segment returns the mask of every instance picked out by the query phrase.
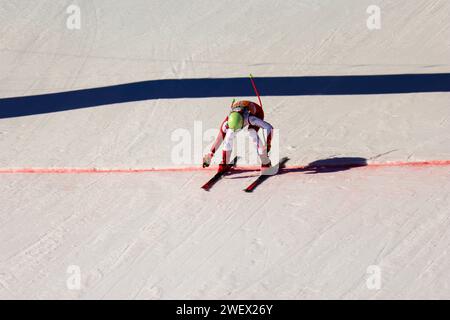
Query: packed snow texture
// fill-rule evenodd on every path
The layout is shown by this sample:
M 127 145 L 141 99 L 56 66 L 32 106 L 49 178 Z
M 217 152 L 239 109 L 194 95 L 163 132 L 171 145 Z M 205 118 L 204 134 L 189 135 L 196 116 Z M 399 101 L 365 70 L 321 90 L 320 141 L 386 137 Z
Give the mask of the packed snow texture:
M 444 167 L 365 167 L 314 173 L 292 172 L 269 178 L 251 195 L 241 191 L 255 178 L 256 172 L 243 172 L 228 176 L 207 193 L 199 187 L 212 176 L 212 171 L 117 174 L 0 174 L 0 298 L 5 299 L 195 299 L 359 299 L 450 298 L 450 232 L 450 172 Z M 249 73 L 262 77 L 374 75 L 429 73 L 450 73 L 450 2 L 446 0 L 376 0 L 381 10 L 381 30 L 369 30 L 366 25 L 372 0 L 234 1 L 61 0 L 19 1 L 0 0 L 0 99 L 93 88 L 151 80 L 165 79 L 246 77 Z M 181 128 L 193 133 L 196 122 L 201 121 L 203 130 L 217 128 L 227 113 L 232 98 L 257 99 L 246 97 L 147 100 L 57 112 L 0 119 L 0 168 L 56 167 L 99 168 L 137 168 L 176 167 L 172 157 L 174 131 Z M 279 131 L 279 155 L 291 158 L 287 165 L 302 165 L 322 159 L 352 157 L 378 163 L 401 161 L 450 160 L 450 96 L 449 92 L 419 93 L 400 94 L 285 96 L 262 96 L 267 120 Z M 81 30 L 67 29 L 68 7 L 74 3 L 81 9 Z M 371 270 L 380 270 L 380 288 L 370 287 Z M 73 287 L 74 271 L 80 271 L 80 289 Z M 196 154 L 191 165 L 198 165 L 200 159 Z

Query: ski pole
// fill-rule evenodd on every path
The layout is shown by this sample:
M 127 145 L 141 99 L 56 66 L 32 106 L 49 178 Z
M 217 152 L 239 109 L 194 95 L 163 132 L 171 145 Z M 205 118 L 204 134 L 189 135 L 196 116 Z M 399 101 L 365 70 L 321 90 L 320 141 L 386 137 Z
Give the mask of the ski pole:
M 258 91 L 252 75 L 251 73 L 250 75 L 250 79 L 252 83 L 252 85 L 256 94 L 258 98 L 259 103 L 262 109 L 262 104 L 259 93 Z

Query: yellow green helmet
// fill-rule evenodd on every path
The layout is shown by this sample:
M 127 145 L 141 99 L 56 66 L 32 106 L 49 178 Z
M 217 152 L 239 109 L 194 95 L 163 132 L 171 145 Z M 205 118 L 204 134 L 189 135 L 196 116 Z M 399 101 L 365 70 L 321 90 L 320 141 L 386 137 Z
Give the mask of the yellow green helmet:
M 242 129 L 244 124 L 244 119 L 242 115 L 238 112 L 231 112 L 228 118 L 228 127 L 234 131 L 236 131 Z

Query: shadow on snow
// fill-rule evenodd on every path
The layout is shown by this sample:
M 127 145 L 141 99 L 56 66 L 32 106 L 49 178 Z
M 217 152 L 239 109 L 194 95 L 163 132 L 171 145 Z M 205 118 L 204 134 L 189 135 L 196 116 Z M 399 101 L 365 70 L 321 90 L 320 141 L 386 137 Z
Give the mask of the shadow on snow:
M 288 168 L 282 167 L 277 175 L 292 173 L 318 174 L 339 172 L 342 171 L 346 171 L 355 168 L 367 166 L 367 159 L 360 157 L 334 157 L 330 158 L 318 160 L 311 163 L 306 166 L 299 168 Z M 241 179 L 246 178 L 255 177 L 259 174 L 257 170 L 242 170 L 231 172 L 229 179 Z M 249 175 L 248 172 L 256 172 L 256 174 Z M 238 174 L 243 173 L 245 174 Z
M 198 79 L 176 79 L 154 80 L 72 91 L 29 96 L 5 98 L 0 99 L 0 118 L 8 118 L 56 112 L 107 105 L 120 103 L 158 99 L 199 98 L 232 97 L 246 97 L 254 95 L 253 89 L 248 78 L 200 78 Z M 412 74 L 378 75 L 324 76 L 266 77 L 255 78 L 258 88 L 262 96 L 291 96 L 314 95 L 351 95 L 384 94 L 418 93 L 431 92 L 450 92 L 450 73 L 438 73 L 436 74 Z

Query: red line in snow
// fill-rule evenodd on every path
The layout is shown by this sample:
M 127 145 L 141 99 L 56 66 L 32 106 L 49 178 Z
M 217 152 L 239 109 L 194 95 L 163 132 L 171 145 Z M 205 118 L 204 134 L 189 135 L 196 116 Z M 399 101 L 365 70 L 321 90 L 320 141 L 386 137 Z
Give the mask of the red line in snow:
M 371 167 L 407 167 L 407 166 L 411 167 L 415 167 L 436 166 L 449 166 L 450 164 L 450 160 L 431 160 L 429 161 L 407 162 L 397 162 L 375 163 L 369 163 L 368 166 Z
M 212 167 L 204 169 L 199 166 L 195 167 L 182 167 L 138 168 L 0 168 L 0 174 L 80 174 L 103 173 L 136 173 L 159 172 L 183 172 L 206 171 L 214 171 L 218 169 L 216 167 Z M 374 163 L 370 163 L 365 166 L 350 164 L 327 165 L 321 166 L 322 168 L 345 167 L 373 168 L 384 167 L 416 167 L 439 166 L 450 166 L 450 160 L 431 160 L 429 161 L 407 162 L 396 162 Z M 254 171 L 259 170 L 259 166 L 241 166 L 234 169 L 237 171 Z M 288 172 L 297 170 L 308 169 L 308 166 L 286 166 L 283 170 Z

